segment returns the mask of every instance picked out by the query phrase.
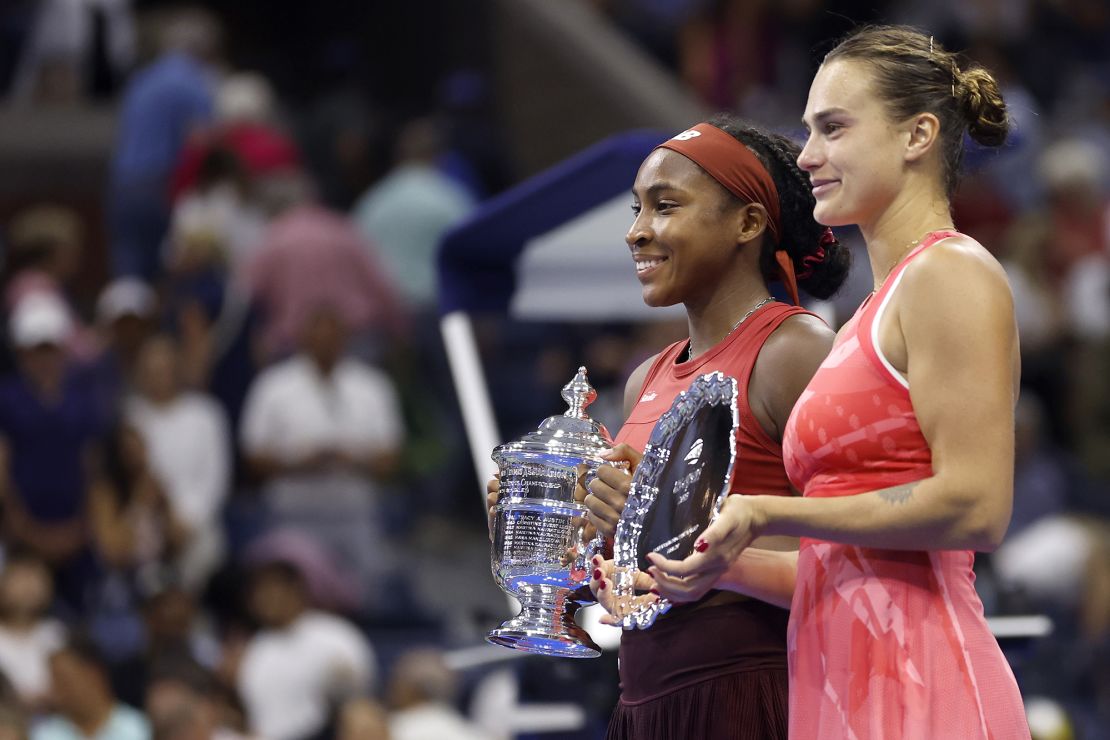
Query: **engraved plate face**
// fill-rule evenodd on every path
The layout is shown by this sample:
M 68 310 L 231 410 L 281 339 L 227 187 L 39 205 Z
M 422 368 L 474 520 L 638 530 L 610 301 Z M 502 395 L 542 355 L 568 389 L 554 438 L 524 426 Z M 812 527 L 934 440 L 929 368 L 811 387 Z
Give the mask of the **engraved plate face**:
M 501 478 L 502 495 L 511 498 L 522 498 L 573 502 L 577 475 L 574 467 L 561 467 L 537 460 L 510 466 L 503 471 Z
M 501 503 L 497 515 L 493 551 L 500 554 L 494 565 L 494 574 L 499 582 L 512 591 L 524 584 L 573 587 L 586 579 L 585 567 L 576 562 L 579 552 L 584 546 L 584 527 L 587 521 L 585 507 L 559 505 L 555 502 L 522 501 Z
M 718 372 L 698 377 L 656 424 L 630 486 L 629 496 L 615 535 L 616 594 L 629 610 L 624 619 L 624 627 L 647 627 L 670 608 L 670 603 L 662 599 L 647 606 L 633 607 L 632 581 L 636 570 L 646 570 L 650 564 L 645 557 L 650 552 L 657 552 L 671 559 L 682 559 L 691 554 L 697 537 L 707 526 L 727 497 L 736 455 L 737 387 L 734 379 Z

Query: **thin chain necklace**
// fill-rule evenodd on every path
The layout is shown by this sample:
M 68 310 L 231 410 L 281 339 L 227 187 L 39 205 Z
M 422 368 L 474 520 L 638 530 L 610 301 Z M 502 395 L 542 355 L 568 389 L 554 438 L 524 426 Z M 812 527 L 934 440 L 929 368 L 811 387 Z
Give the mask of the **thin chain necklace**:
M 905 259 L 907 255 L 925 239 L 938 231 L 948 230 L 952 227 L 944 227 L 946 228 L 929 231 L 917 238 L 901 249 L 899 257 L 895 261 L 874 292 L 877 292 L 882 289 L 890 275 L 899 264 Z
M 888 270 L 879 284 L 872 292 L 876 293 L 882 289 L 891 273 L 905 257 L 912 250 L 919 244 L 923 237 L 919 237 L 911 242 L 900 250 L 900 254 Z
M 772 296 L 768 296 L 756 304 L 736 322 L 726 334 L 726 337 L 733 332 L 759 309 L 770 302 L 776 299 Z M 692 340 L 688 346 L 686 356 L 686 361 L 693 360 Z

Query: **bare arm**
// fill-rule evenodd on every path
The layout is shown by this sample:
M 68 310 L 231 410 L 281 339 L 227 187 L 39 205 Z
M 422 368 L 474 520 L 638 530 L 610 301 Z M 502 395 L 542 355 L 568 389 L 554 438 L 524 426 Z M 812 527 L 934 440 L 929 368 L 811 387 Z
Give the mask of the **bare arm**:
M 102 480 L 95 483 L 90 487 L 89 502 L 89 520 L 93 543 L 100 556 L 110 565 L 117 567 L 126 567 L 134 563 L 134 533 L 125 520 L 121 508 L 116 502 L 117 494 L 107 482 Z
M 781 441 L 783 432 L 792 409 L 832 347 L 836 335 L 824 322 L 813 316 L 802 314 L 789 317 L 768 337 L 759 353 L 752 371 L 748 390 L 750 404 L 754 414 L 767 434 L 773 439 Z
M 1014 407 L 1018 377 L 1018 347 L 1011 295 L 1001 267 L 977 245 L 954 240 L 934 246 L 908 269 L 897 295 L 897 328 L 904 342 L 904 363 L 915 413 L 932 454 L 933 475 L 914 483 L 847 497 L 792 500 L 758 497 L 754 502 L 753 526 L 757 532 L 793 534 L 864 546 L 911 550 L 942 549 L 995 550 L 1008 526 L 1012 502 L 1014 441 Z M 895 340 L 892 361 L 896 361 L 901 347 Z
M 797 571 L 798 550 L 782 552 L 751 547 L 743 552 L 733 561 L 729 568 L 718 581 L 716 587 L 737 592 L 783 608 L 789 608 L 793 597 Z
M 812 315 L 801 314 L 789 317 L 767 338 L 759 352 L 749 381 L 748 394 L 753 414 L 769 437 L 780 442 L 788 419 L 796 402 L 832 348 L 836 334 L 820 319 Z M 751 546 L 771 550 L 797 550 L 798 538 L 789 536 L 763 536 Z

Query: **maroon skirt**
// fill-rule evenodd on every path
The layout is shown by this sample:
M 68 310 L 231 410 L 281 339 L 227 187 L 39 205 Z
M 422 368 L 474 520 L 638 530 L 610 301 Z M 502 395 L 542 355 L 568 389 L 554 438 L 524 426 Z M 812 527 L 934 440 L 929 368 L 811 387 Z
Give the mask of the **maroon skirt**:
M 622 636 L 619 665 L 622 695 L 608 725 L 607 740 L 674 740 L 680 738 L 703 738 L 713 740 L 786 740 L 788 720 L 788 679 L 785 642 L 788 611 L 762 602 L 747 600 L 716 605 L 676 607 L 648 630 L 625 632 Z

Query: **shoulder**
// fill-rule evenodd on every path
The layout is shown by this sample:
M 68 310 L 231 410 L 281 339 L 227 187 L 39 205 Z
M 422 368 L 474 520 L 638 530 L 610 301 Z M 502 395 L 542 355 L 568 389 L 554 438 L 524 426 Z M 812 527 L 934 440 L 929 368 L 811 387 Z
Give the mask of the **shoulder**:
M 121 740 L 129 740 L 133 738 L 140 740 L 149 736 L 149 727 L 146 717 L 139 711 L 123 703 L 118 703 L 114 709 L 109 722 L 107 736 Z
M 327 645 L 335 648 L 343 652 L 353 651 L 365 654 L 369 648 L 369 642 L 362 633 L 351 623 L 337 616 L 321 611 L 315 611 L 303 616 L 298 627 L 299 632 L 321 646 Z
M 200 392 L 194 391 L 189 393 L 188 398 L 189 402 L 198 412 L 210 417 L 223 418 L 225 415 L 224 408 L 215 397 L 205 392 Z
M 905 339 L 937 337 L 957 335 L 991 341 L 1016 333 L 1013 296 L 1006 274 L 1001 264 L 981 245 L 970 237 L 960 235 L 935 243 L 908 264 L 893 301 Z
M 835 333 L 824 320 L 813 314 L 806 312 L 800 312 L 789 316 L 773 331 L 764 343 L 761 353 L 766 351 L 777 352 L 785 350 L 790 351 L 802 350 L 810 346 L 822 347 L 826 352 L 835 338 Z
M 996 258 L 976 240 L 966 235 L 960 234 L 936 242 L 920 254 L 906 266 L 899 291 L 909 298 L 937 303 L 939 298 L 977 302 L 987 298 L 1012 300 L 1009 283 L 1005 270 Z
M 73 725 L 59 715 L 53 715 L 39 721 L 32 729 L 30 735 L 31 740 L 68 740 L 78 736 Z
M 256 382 L 261 387 L 269 390 L 286 386 L 284 385 L 302 382 L 308 374 L 308 365 L 301 357 L 292 357 L 281 361 L 263 370 L 259 375 Z
M 34 638 L 37 643 L 52 650 L 61 646 L 65 641 L 67 633 L 67 627 L 60 621 L 53 618 L 48 618 L 43 620 L 35 627 L 34 634 Z
M 343 359 L 337 369 L 338 373 L 337 377 L 341 378 L 346 382 L 355 384 L 359 389 L 370 392 L 392 394 L 394 390 L 393 381 L 387 373 L 379 368 L 356 359 Z
M 763 373 L 769 372 L 775 375 L 782 373 L 792 374 L 795 369 L 807 371 L 810 377 L 831 350 L 836 333 L 819 317 L 806 313 L 799 313 L 788 317 L 772 332 L 763 345 L 756 360 L 754 372 Z
M 261 371 L 252 383 L 248 392 L 248 406 L 255 406 L 259 404 L 272 404 L 291 395 L 300 395 L 300 389 L 306 385 L 305 375 L 301 366 L 293 359 L 282 361 Z
M 182 406 L 191 417 L 211 423 L 223 423 L 227 420 L 225 410 L 216 399 L 206 393 L 195 391 L 188 391 L 182 398 Z
M 657 353 L 644 361 L 631 373 L 626 383 L 624 398 L 624 409 L 626 418 L 638 401 L 647 379 L 648 374 L 651 368 L 658 359 L 662 353 Z
M 143 424 L 148 422 L 153 410 L 150 403 L 136 393 L 128 393 L 121 402 L 121 408 L 124 418 L 130 422 L 136 424 Z

